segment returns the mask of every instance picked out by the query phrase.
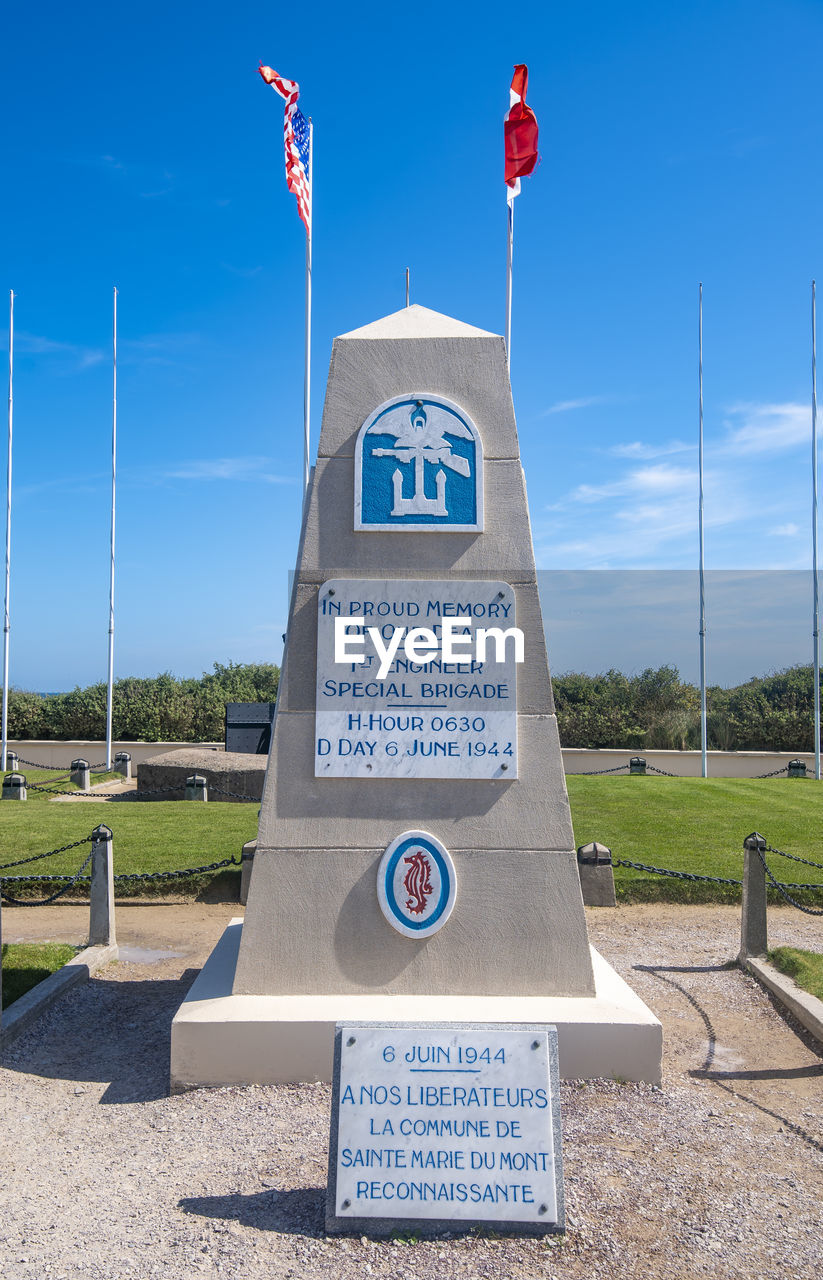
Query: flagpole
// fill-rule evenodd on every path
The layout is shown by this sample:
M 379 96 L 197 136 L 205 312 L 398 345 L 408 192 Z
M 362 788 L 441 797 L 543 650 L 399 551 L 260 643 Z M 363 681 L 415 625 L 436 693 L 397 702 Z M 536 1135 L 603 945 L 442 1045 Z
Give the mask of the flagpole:
M 700 694 L 701 704 L 701 765 L 702 777 L 707 778 L 707 720 L 706 697 L 706 644 L 704 558 L 704 481 L 703 458 L 703 290 L 701 281 L 699 288 L 698 345 L 699 403 L 699 444 L 698 453 L 699 475 L 699 603 L 700 609 L 699 636 Z
M 113 343 L 112 347 L 113 365 L 112 436 L 111 524 L 110 529 L 110 582 L 109 605 L 107 706 L 106 727 L 106 767 L 109 772 L 112 768 L 113 675 L 114 665 L 114 602 L 115 580 L 115 526 L 116 504 L 116 453 L 117 431 L 117 307 L 118 289 L 113 287 Z
M 310 116 L 309 123 L 309 169 L 308 226 L 306 232 L 306 271 L 305 294 L 305 365 L 304 388 L 304 500 L 308 490 L 310 462 L 310 389 L 311 367 L 311 317 L 312 295 L 312 239 L 313 217 L 313 124 Z
M 820 741 L 821 731 L 820 708 L 820 637 L 818 554 L 818 480 L 816 362 L 816 284 L 813 279 L 812 287 L 812 494 L 813 602 L 814 693 L 815 779 L 821 780 L 821 758 Z
M 408 266 L 405 270 L 405 307 L 408 308 L 410 304 L 410 270 Z
M 10 589 L 11 502 L 12 488 L 13 387 L 13 335 L 14 313 L 14 292 L 10 289 L 9 298 L 9 352 L 8 375 L 8 430 L 7 457 L 7 496 L 5 562 L 4 629 L 2 712 L 2 741 L 0 771 L 5 772 L 6 768 L 8 741 L 8 689 L 9 667 L 10 615 L 9 609 Z
M 512 298 L 512 271 L 513 249 L 513 199 L 510 195 L 507 200 L 508 214 L 507 265 L 506 302 L 506 343 L 507 363 L 510 370 L 511 330 Z

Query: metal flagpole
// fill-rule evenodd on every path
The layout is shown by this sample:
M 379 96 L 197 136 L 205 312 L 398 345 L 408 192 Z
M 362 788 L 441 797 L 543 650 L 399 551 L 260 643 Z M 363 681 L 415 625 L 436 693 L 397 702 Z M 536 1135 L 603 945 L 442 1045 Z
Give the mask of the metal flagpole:
M 815 779 L 821 780 L 821 761 L 820 738 L 821 733 L 820 710 L 820 653 L 818 547 L 818 480 L 817 435 L 816 352 L 816 284 L 813 279 L 812 284 L 812 484 L 813 499 L 812 512 L 813 584 L 813 637 L 814 659 L 814 728 L 815 750 Z
M 506 342 L 507 362 L 510 369 L 511 329 L 512 295 L 512 270 L 513 248 L 513 199 L 510 195 L 507 200 L 508 216 L 507 269 L 506 302 L 506 327 L 505 332 Z
M 311 310 L 312 288 L 312 240 L 313 218 L 313 124 L 309 117 L 309 195 L 308 199 L 309 211 L 308 227 L 306 233 L 306 289 L 305 312 L 305 366 L 304 389 L 304 500 L 308 490 L 310 464 L 310 388 L 311 366 Z
M 699 602 L 700 606 L 699 637 L 700 693 L 701 703 L 701 761 L 702 777 L 707 777 L 707 722 L 706 699 L 706 634 L 705 611 L 704 554 L 704 511 L 703 436 L 703 297 L 702 281 L 699 285 L 699 322 L 698 327 L 699 363 L 699 446 L 698 453 L 699 475 Z
M 8 377 L 8 440 L 7 463 L 7 498 L 5 560 L 4 629 L 2 712 L 2 741 L 0 771 L 5 772 L 6 766 L 8 742 L 8 693 L 10 622 L 9 604 L 10 596 L 11 497 L 12 493 L 12 446 L 13 424 L 13 345 L 14 293 L 10 289 L 9 302 L 9 354 Z
M 405 273 L 405 305 L 407 309 L 410 304 L 410 270 L 407 266 Z
M 111 498 L 110 575 L 108 654 L 107 716 L 106 721 L 106 768 L 110 771 L 112 767 L 113 672 L 114 666 L 114 601 L 115 579 L 116 452 L 117 430 L 117 304 L 118 290 L 114 286 L 113 293 L 113 391 L 112 414 L 112 473 Z

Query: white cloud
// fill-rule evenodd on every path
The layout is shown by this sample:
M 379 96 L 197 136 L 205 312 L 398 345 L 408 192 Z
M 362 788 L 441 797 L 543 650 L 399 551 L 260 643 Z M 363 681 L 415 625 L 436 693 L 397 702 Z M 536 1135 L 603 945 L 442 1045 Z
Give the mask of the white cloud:
M 259 482 L 270 484 L 296 484 L 294 477 L 280 475 L 267 469 L 274 460 L 260 456 L 246 456 L 244 457 L 213 458 L 188 460 L 165 472 L 165 478 L 172 479 L 210 481 Z
M 799 527 L 796 523 L 789 522 L 774 527 L 768 530 L 769 536 L 788 537 L 795 537 L 800 531 Z
M 106 358 L 106 352 L 101 349 L 59 341 L 21 331 L 15 333 L 15 350 L 21 354 L 61 357 L 73 370 L 82 371 L 98 364 Z
M 730 407 L 724 424 L 727 432 L 726 440 L 720 446 L 724 453 L 739 456 L 783 452 L 810 443 L 811 423 L 809 405 L 792 402 L 780 403 L 741 403 Z
M 578 410 L 605 403 L 608 401 L 609 397 L 596 395 L 572 399 L 564 400 L 555 403 L 545 410 L 540 416 L 549 416 L 555 414 Z
M 570 501 L 590 504 L 617 497 L 639 497 L 654 494 L 674 494 L 690 489 L 696 489 L 696 478 L 693 470 L 662 463 L 635 469 L 614 482 L 596 486 L 584 484 L 577 487 L 569 496 Z
M 611 455 L 628 459 L 649 460 L 689 451 L 697 447 L 677 440 L 676 440 L 668 443 L 656 445 L 648 444 L 638 441 L 619 444 L 611 447 L 608 451 Z
M 538 564 L 577 568 L 607 568 L 689 563 L 697 557 L 698 488 L 695 468 L 659 463 L 629 469 L 612 482 L 599 485 L 580 485 L 560 503 L 543 509 L 551 513 L 535 533 Z M 731 526 L 751 512 L 734 477 L 715 470 L 706 475 L 705 528 L 709 529 Z
M 658 445 L 639 440 L 607 445 L 593 481 L 591 467 L 581 473 L 587 480 L 558 495 L 554 491 L 535 523 L 535 541 L 539 564 L 577 569 L 691 565 L 697 557 L 698 487 L 695 446 L 673 438 Z M 706 547 L 714 565 L 801 567 L 808 559 L 803 519 L 797 516 L 806 504 L 807 466 L 799 455 L 810 443 L 810 412 L 807 404 L 776 399 L 768 402 L 735 402 L 724 413 L 723 430 L 710 433 L 706 451 L 704 523 L 707 532 Z

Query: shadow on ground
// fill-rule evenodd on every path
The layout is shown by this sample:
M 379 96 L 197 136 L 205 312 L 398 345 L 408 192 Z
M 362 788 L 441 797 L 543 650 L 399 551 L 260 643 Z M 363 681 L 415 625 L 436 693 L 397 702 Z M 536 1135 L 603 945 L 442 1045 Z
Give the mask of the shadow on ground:
M 823 1142 L 803 1126 L 759 1100 L 741 1092 L 732 1086 L 731 1081 L 768 1082 L 800 1079 L 823 1075 L 823 1063 L 815 1063 L 800 1067 L 733 1070 L 718 1069 L 715 1065 L 717 1042 L 716 1030 L 707 1009 L 682 983 L 675 981 L 671 974 L 689 975 L 740 969 L 736 961 L 729 961 L 721 964 L 699 966 L 649 965 L 637 964 L 634 969 L 650 974 L 674 989 L 690 1004 L 702 1020 L 706 1034 L 706 1051 L 704 1060 L 700 1067 L 689 1070 L 688 1075 L 693 1078 L 707 1080 L 726 1093 L 766 1115 L 799 1138 L 814 1151 L 823 1152 Z M 772 1001 L 790 1030 L 820 1058 L 821 1054 L 820 1046 L 809 1036 L 800 1034 L 803 1030 L 776 1002 Z
M 186 1213 L 212 1219 L 232 1220 L 246 1226 L 288 1234 L 299 1234 L 312 1237 L 323 1237 L 325 1233 L 325 1188 L 274 1189 L 250 1195 L 235 1194 L 220 1196 L 204 1196 L 185 1198 L 179 1201 L 179 1207 Z
M 2 1053 L 2 1067 L 47 1078 L 81 1082 L 106 1082 L 108 1086 L 100 1101 L 105 1104 L 137 1103 L 167 1097 L 169 1084 L 171 1021 L 200 970 L 187 968 L 179 979 L 120 982 L 97 978 L 71 992 L 47 1012 Z

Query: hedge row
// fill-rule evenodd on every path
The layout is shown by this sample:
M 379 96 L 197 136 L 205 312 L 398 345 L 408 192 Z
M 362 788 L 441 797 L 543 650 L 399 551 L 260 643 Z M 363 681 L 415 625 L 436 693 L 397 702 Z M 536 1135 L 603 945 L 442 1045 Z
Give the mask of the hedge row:
M 681 681 L 676 667 L 665 666 L 628 677 L 614 670 L 595 676 L 572 673 L 554 677 L 553 683 L 561 743 L 568 747 L 646 749 L 697 749 L 700 745 L 700 697 L 698 687 Z M 813 668 L 809 665 L 793 667 L 726 689 L 717 686 L 707 689 L 707 732 L 710 750 L 813 751 Z
M 675 667 L 665 666 L 630 677 L 614 670 L 594 676 L 572 673 L 553 677 L 561 742 L 568 747 L 647 749 L 694 749 L 700 746 L 700 690 L 681 680 Z M 272 664 L 227 664 L 197 679 L 178 679 L 168 673 L 151 678 L 125 678 L 114 683 L 113 737 L 127 741 L 222 741 L 226 701 L 274 701 L 277 691 L 280 670 Z M 710 687 L 707 694 L 709 748 L 728 750 L 808 751 L 813 749 L 813 674 L 810 666 L 796 666 L 728 689 Z M 106 685 L 102 683 L 50 696 L 11 689 L 9 693 L 9 737 L 13 739 L 102 739 L 105 735 Z
M 223 741 L 226 703 L 275 701 L 280 668 L 267 664 L 215 664 L 212 673 L 204 673 L 202 678 L 179 679 L 168 673 L 149 678 L 127 678 L 115 681 L 113 693 L 113 738 L 122 741 Z M 103 682 L 64 693 L 44 695 L 9 688 L 9 739 L 101 739 L 105 738 L 107 689 Z

